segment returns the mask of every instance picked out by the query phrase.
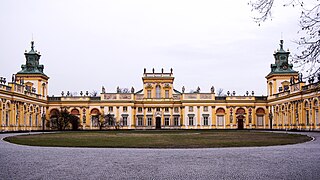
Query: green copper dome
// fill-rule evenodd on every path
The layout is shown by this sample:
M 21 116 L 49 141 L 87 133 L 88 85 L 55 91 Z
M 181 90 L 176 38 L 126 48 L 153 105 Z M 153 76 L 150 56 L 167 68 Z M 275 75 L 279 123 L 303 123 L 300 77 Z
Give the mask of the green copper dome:
M 28 52 L 27 52 L 24 54 L 26 58 L 26 64 L 21 65 L 22 70 L 17 73 L 18 74 L 41 74 L 46 76 L 43 71 L 44 67 L 44 66 L 39 64 L 39 60 L 41 55 L 35 50 L 34 49 L 34 41 L 31 41 L 31 50 Z
M 295 74 L 298 72 L 296 71 L 292 70 L 293 66 L 291 63 L 290 65 L 288 60 L 290 52 L 283 49 L 283 40 L 280 40 L 280 49 L 278 50 L 274 53 L 275 63 L 273 64 L 271 64 L 271 71 L 268 75 L 268 76 L 274 74 L 289 74 L 293 73 Z

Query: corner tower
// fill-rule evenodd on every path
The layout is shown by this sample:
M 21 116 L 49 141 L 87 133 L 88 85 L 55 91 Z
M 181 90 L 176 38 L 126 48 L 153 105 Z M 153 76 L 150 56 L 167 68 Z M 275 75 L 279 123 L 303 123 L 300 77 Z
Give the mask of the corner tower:
M 44 65 L 41 65 L 39 62 L 41 56 L 40 53 L 35 50 L 34 49 L 34 41 L 31 41 L 31 49 L 29 52 L 25 52 L 24 54 L 26 59 L 26 64 L 21 65 L 22 70 L 18 72 L 17 72 L 15 80 L 26 86 L 26 91 L 40 95 L 45 99 L 48 94 L 48 81 L 49 77 L 43 72 L 44 68 Z
M 280 49 L 276 50 L 274 54 L 275 63 L 271 65 L 271 72 L 266 76 L 267 82 L 268 97 L 274 96 L 273 95 L 284 91 L 288 91 L 289 89 L 290 84 L 292 80 L 298 79 L 298 72 L 293 70 L 293 65 L 288 63 L 289 54 L 290 54 L 289 50 L 285 51 L 283 48 L 283 40 L 280 40 Z

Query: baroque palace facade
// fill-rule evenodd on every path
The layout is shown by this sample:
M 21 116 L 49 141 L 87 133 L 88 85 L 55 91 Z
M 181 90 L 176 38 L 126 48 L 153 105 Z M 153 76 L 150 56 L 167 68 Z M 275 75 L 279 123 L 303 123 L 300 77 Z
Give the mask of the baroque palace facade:
M 133 89 L 124 92 L 118 89 L 116 93 L 106 93 L 103 87 L 100 96 L 90 96 L 88 92 L 82 93 L 78 96 L 72 96 L 69 92 L 58 97 L 48 97 L 48 76 L 43 73 L 44 66 L 39 64 L 40 54 L 33 48 L 35 43 L 31 42 L 31 50 L 25 53 L 26 63 L 21 66 L 22 70 L 13 75 L 10 83 L 4 77 L 0 77 L 0 131 L 11 131 L 50 130 L 50 119 L 55 117 L 60 110 L 65 109 L 80 118 L 80 129 L 98 129 L 97 122 L 99 114 L 111 114 L 122 129 L 281 129 L 320 130 L 319 113 L 319 80 L 309 79 L 307 83 L 302 80 L 302 75 L 292 69 L 293 65 L 288 63 L 289 51 L 283 50 L 283 42 L 281 39 L 279 48 L 274 54 L 275 63 L 271 65 L 271 72 L 266 76 L 268 96 L 255 96 L 253 91 L 243 96 L 239 96 L 232 92 L 222 96 L 216 96 L 214 86 L 210 92 L 202 93 L 199 88 L 195 93 L 185 93 L 184 86 L 181 91 L 174 89 L 174 78 L 172 69 L 168 72 L 144 71 L 142 79 L 143 83 L 143 88 L 137 91 Z

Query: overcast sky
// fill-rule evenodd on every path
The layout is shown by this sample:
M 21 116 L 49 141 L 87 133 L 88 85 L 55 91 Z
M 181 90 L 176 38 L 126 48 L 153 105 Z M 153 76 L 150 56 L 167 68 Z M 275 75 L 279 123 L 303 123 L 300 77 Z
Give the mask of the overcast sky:
M 225 0 L 221 1 L 203 0 L 192 1 L 184 0 L 163 0 L 159 1 L 121 0 L 110 1 L 106 0 L 57 0 L 53 1 L 37 0 L 2 0 L 0 4 L 0 76 L 6 77 L 11 81 L 11 75 L 19 71 L 21 64 L 25 64 L 24 50 L 30 50 L 30 42 L 33 36 L 36 50 L 40 51 L 42 56 L 39 62 L 45 66 L 44 72 L 49 76 L 49 94 L 57 96 L 63 91 L 78 92 L 88 90 L 101 92 L 101 87 L 105 86 L 107 92 L 116 92 L 116 87 L 142 89 L 142 76 L 144 67 L 150 72 L 153 68 L 160 72 L 162 67 L 168 72 L 172 67 L 175 78 L 174 88 L 178 90 L 184 85 L 187 91 L 196 90 L 199 85 L 202 92 L 209 92 L 212 85 L 217 89 L 222 88 L 225 92 L 235 90 L 237 94 L 241 95 L 245 94 L 246 90 L 255 91 L 257 95 L 266 95 L 266 81 L 265 77 L 270 71 L 270 64 L 274 63 L 273 54 L 278 47 L 281 34 L 285 42 L 285 49 L 289 48 L 293 54 L 296 50 L 296 44 L 292 42 L 297 38 L 299 10 L 290 7 L 282 8 L 280 4 L 276 4 L 272 21 L 268 21 L 259 26 L 252 19 L 253 15 L 247 0 Z

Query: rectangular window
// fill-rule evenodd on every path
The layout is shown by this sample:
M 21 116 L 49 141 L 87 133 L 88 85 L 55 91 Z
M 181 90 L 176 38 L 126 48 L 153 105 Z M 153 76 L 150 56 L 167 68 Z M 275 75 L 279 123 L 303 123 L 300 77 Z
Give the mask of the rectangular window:
M 165 112 L 169 112 L 169 108 L 167 107 L 165 107 Z
M 193 106 L 189 106 L 189 112 L 193 112 Z
M 208 106 L 204 106 L 203 109 L 204 112 L 207 112 L 208 110 Z
M 156 98 L 161 98 L 161 90 L 159 85 L 157 85 L 156 88 Z
M 151 90 L 147 90 L 147 98 L 151 98 Z
M 127 116 L 124 116 L 123 119 L 123 126 L 127 126 Z
M 127 107 L 125 105 L 123 108 L 123 112 L 127 112 Z
M 147 120 L 147 122 L 148 126 L 152 126 L 152 117 L 148 117 Z
M 208 116 L 204 116 L 203 119 L 203 124 L 204 126 L 208 126 Z
M 257 125 L 259 126 L 263 126 L 263 115 L 258 115 L 257 118 Z
M 142 112 L 142 107 L 138 107 L 138 112 Z
M 170 119 L 169 117 L 165 117 L 165 126 L 169 126 L 170 125 L 170 121 L 169 123 Z
M 148 107 L 150 108 L 147 108 L 148 113 L 149 112 L 152 112 L 152 108 Z
M 142 126 L 142 122 L 143 118 L 142 117 L 138 117 L 138 126 Z
M 194 120 L 193 116 L 189 116 L 189 125 L 192 126 L 193 124 L 193 118 Z
M 161 108 L 156 108 L 156 111 L 159 111 L 157 112 L 161 111 Z
M 174 112 L 178 113 L 179 111 L 179 107 L 175 107 L 174 110 Z
M 179 117 L 174 117 L 174 126 L 179 126 Z
M 169 90 L 165 90 L 165 98 L 169 98 Z
M 109 108 L 109 112 L 113 112 L 113 107 L 111 105 Z
M 217 122 L 218 126 L 224 126 L 224 115 L 218 115 L 217 118 Z

